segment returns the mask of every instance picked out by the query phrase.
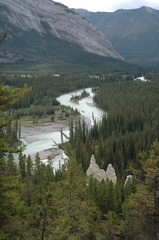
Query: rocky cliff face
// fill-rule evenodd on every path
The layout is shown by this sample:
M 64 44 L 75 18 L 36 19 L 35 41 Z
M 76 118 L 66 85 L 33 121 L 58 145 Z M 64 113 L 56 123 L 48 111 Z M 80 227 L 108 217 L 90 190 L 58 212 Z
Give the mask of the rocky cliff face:
M 158 25 L 159 19 L 159 10 L 153 9 L 149 7 L 142 7 L 138 9 L 125 10 L 121 9 L 114 12 L 88 12 L 87 10 L 79 9 L 75 9 L 73 10 L 79 13 L 90 22 L 95 26 L 109 39 L 113 46 L 115 50 L 123 56 L 125 60 L 131 62 L 144 65 L 154 65 L 158 66 L 159 58 L 159 23 Z
M 34 53 L 36 50 L 47 49 L 51 47 L 50 45 L 51 40 L 49 39 L 53 38 L 65 41 L 65 43 L 70 44 L 78 45 L 82 49 L 88 52 L 94 53 L 103 56 L 111 57 L 119 59 L 123 58 L 113 49 L 111 44 L 104 35 L 100 32 L 90 23 L 85 19 L 84 19 L 78 14 L 72 11 L 65 6 L 59 3 L 49 0 L 0 0 L 0 13 L 1 17 L 0 24 L 9 26 L 10 30 L 10 40 L 8 46 L 18 49 L 18 46 Z M 59 46 L 56 44 L 56 48 Z M 16 38 L 16 41 L 13 40 Z

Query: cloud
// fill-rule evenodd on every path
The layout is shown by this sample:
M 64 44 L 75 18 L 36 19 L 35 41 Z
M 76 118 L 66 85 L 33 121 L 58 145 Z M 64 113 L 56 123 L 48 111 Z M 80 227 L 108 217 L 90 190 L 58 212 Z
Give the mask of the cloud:
M 159 5 L 158 0 L 157 1 L 143 0 L 133 0 L 135 1 L 129 0 L 119 0 L 117 1 L 112 1 L 111 5 L 112 9 L 132 9 L 141 8 L 139 7 L 145 6 L 155 8 L 159 8 Z
M 58 1 L 71 8 L 81 8 L 86 9 L 90 11 L 101 11 L 105 12 L 114 11 L 118 9 L 134 9 L 142 7 L 140 6 L 145 6 L 154 8 L 159 9 L 159 0 L 94 0 L 90 1 L 86 0 L 60 0 Z

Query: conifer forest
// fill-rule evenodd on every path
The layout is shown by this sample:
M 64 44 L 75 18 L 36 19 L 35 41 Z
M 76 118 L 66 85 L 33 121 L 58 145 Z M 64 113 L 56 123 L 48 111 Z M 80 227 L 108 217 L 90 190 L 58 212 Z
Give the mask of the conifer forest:
M 0 240 L 123 240 L 159 240 L 159 234 L 159 72 L 146 73 L 146 82 L 133 80 L 140 74 L 138 71 L 131 73 L 122 72 L 118 73 L 96 73 L 95 77 L 92 73 L 63 73 L 56 76 L 52 74 L 29 72 L 24 76 L 18 71 L 13 73 L 7 72 L 1 73 L 0 90 Z M 69 139 L 58 146 L 64 150 L 69 159 L 59 170 L 53 171 L 51 159 L 48 159 L 48 164 L 43 164 L 37 152 L 34 161 L 23 153 L 23 147 L 20 142 L 21 134 L 21 120 L 27 118 L 34 120 L 48 118 L 53 122 L 58 110 L 66 111 L 55 98 L 65 93 L 87 88 L 91 87 L 95 92 L 94 103 L 106 112 L 98 122 L 94 117 L 94 125 L 88 126 L 82 118 L 76 117 L 79 113 L 70 109 L 66 114 L 69 121 Z M 117 176 L 116 185 L 111 181 L 102 181 L 92 178 L 88 181 L 86 174 L 92 153 L 96 157 L 96 162 L 101 169 L 106 169 L 108 164 L 112 164 Z M 128 175 L 132 175 L 132 179 L 125 184 L 125 180 Z M 84 91 L 82 98 L 87 95 Z M 18 161 L 14 158 L 18 157 Z

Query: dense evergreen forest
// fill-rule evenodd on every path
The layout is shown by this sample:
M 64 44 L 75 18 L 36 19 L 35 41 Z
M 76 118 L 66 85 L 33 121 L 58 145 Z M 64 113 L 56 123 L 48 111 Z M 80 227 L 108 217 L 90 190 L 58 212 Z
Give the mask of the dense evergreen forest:
M 159 138 L 159 111 L 158 107 L 159 97 L 158 93 L 159 91 L 159 83 L 157 74 L 152 76 L 154 77 L 149 76 L 150 82 L 123 80 L 117 78 L 115 82 L 109 81 L 101 87 L 95 96 L 94 100 L 101 108 L 105 110 L 107 114 L 103 116 L 99 124 L 94 118 L 94 125 L 88 130 L 85 123 L 80 121 L 70 124 L 70 142 L 73 149 L 75 149 L 75 157 L 82 165 L 85 172 L 87 170 L 91 153 L 95 154 L 98 163 L 100 167 L 105 169 L 110 162 L 114 166 L 118 176 L 119 177 L 123 176 L 125 178 L 126 173 L 131 173 L 131 168 L 139 168 L 140 164 L 138 160 L 138 153 L 143 150 L 147 151 L 155 140 Z
M 70 75 L 65 74 L 57 75 L 50 74 L 46 75 L 26 75 L 16 75 L 8 77 L 4 77 L 4 81 L 5 85 L 8 85 L 14 87 L 23 87 L 24 82 L 33 89 L 25 96 L 18 102 L 14 104 L 12 108 L 14 108 L 16 113 L 17 113 L 18 117 L 30 115 L 35 115 L 41 118 L 47 115 L 53 115 L 56 109 L 59 104 L 56 98 L 62 94 L 67 93 L 84 88 L 92 86 L 93 87 L 100 85 L 101 80 L 97 81 L 96 78 L 92 78 L 88 75 L 84 74 L 78 76 Z
M 117 74 L 111 74 L 94 78 L 81 76 L 77 79 L 73 76 L 48 77 L 44 76 L 21 78 L 23 77 L 11 77 L 3 81 L 6 83 L 0 85 L 0 109 L 1 113 L 0 132 L 1 137 L 0 142 L 0 240 L 16 239 L 67 240 L 83 239 L 96 240 L 114 239 L 143 240 L 159 240 L 159 144 L 158 140 L 159 130 L 159 74 L 148 75 L 149 82 L 133 81 L 132 75 L 124 76 Z M 51 158 L 48 165 L 44 165 L 37 154 L 34 162 L 28 157 L 22 154 L 22 149 L 17 149 L 15 144 L 18 140 L 18 134 L 19 128 L 17 114 L 22 114 L 26 109 L 26 114 L 31 114 L 29 109 L 34 106 L 57 106 L 56 97 L 63 93 L 90 86 L 99 88 L 95 96 L 95 102 L 107 112 L 98 124 L 94 118 L 94 125 L 89 129 L 84 121 L 70 119 L 70 141 L 61 145 L 65 150 L 70 158 L 66 166 L 54 173 L 51 164 Z M 105 170 L 110 162 L 116 170 L 118 180 L 115 185 L 111 182 L 99 182 L 93 178 L 88 185 L 85 173 L 89 165 L 91 154 L 95 155 L 98 165 Z M 127 174 L 133 174 L 133 181 L 123 185 Z M 15 164 L 13 152 L 19 152 L 19 165 Z M 10 105 L 12 105 L 14 115 L 13 117 Z M 29 87 L 24 86 L 25 81 Z

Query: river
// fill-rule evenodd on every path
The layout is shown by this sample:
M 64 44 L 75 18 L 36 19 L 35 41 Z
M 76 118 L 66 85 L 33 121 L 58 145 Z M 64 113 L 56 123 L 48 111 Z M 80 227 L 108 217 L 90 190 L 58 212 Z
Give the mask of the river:
M 80 90 L 67 94 L 65 94 L 57 98 L 58 101 L 63 105 L 72 107 L 73 109 L 77 109 L 80 113 L 81 115 L 87 119 L 89 119 L 91 126 L 93 123 L 93 118 L 94 118 L 98 121 L 102 116 L 104 113 L 104 111 L 95 106 L 93 99 L 94 93 L 93 93 L 91 88 L 87 88 L 85 89 Z M 89 93 L 89 96 L 78 101 L 78 103 L 74 102 L 75 101 L 70 101 L 70 98 L 75 95 L 80 95 L 83 91 L 84 90 Z
M 57 145 L 56 146 L 55 142 L 58 144 L 61 143 L 61 133 L 58 131 L 52 131 L 50 127 L 51 126 L 45 126 L 45 129 L 39 128 L 38 132 L 38 128 L 33 130 L 35 131 L 30 134 L 29 132 L 25 134 L 25 138 L 24 135 L 23 131 L 22 134 L 22 140 L 24 144 L 26 144 L 25 150 L 23 152 L 26 156 L 30 155 L 35 157 L 35 154 L 38 152 L 44 153 L 45 151 L 44 158 L 42 153 L 41 155 L 41 160 L 45 163 L 47 163 L 46 154 L 48 150 L 53 148 L 59 152 L 59 149 L 57 149 Z M 93 119 L 96 119 L 98 122 L 102 116 L 105 112 L 97 107 L 95 105 L 93 99 L 94 93 L 93 93 L 91 88 L 87 88 L 85 89 L 79 90 L 77 91 L 62 95 L 56 99 L 63 105 L 68 106 L 69 106 L 73 108 L 73 109 L 77 109 L 80 113 L 86 120 L 91 126 L 93 123 Z M 64 150 L 60 150 L 60 154 L 57 155 L 53 160 L 53 169 L 56 170 L 64 163 L 67 158 L 67 157 L 63 151 Z M 89 96 L 80 100 L 76 104 L 75 102 L 70 100 L 70 98 L 74 95 L 80 95 L 83 91 L 84 90 L 90 94 Z M 68 128 L 63 131 L 67 136 L 69 136 L 69 132 Z M 47 127 L 47 133 L 45 130 Z

